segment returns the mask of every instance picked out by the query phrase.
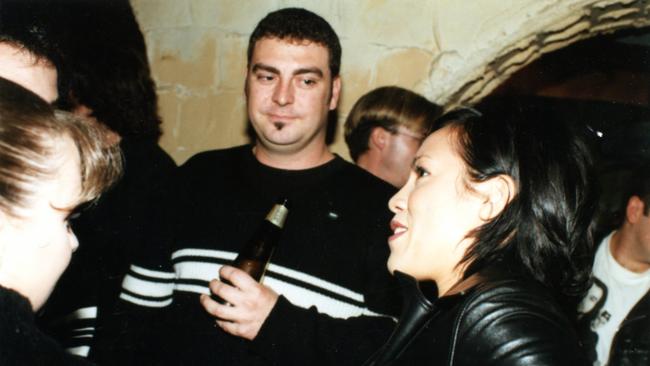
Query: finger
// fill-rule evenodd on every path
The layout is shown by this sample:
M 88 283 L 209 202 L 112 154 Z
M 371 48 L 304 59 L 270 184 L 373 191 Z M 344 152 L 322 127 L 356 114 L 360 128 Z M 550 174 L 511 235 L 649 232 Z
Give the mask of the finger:
M 229 304 L 235 304 L 241 302 L 242 295 L 239 289 L 221 281 L 216 279 L 210 281 L 209 286 L 210 291 L 218 298 Z
M 225 279 L 230 282 L 235 286 L 245 291 L 252 288 L 256 288 L 259 284 L 256 280 L 252 278 L 249 274 L 237 268 L 230 266 L 223 266 L 220 270 L 220 277 Z
M 239 331 L 240 326 L 236 323 L 222 320 L 216 320 L 215 323 L 222 329 L 228 333 L 229 333 L 236 336 L 240 336 L 240 332 Z
M 222 321 L 231 322 L 235 322 L 239 320 L 238 313 L 234 307 L 230 305 L 223 305 L 211 299 L 208 295 L 202 294 L 200 297 L 200 301 L 205 310 L 211 315 Z
M 211 315 L 216 317 L 217 307 L 218 303 L 210 298 L 210 296 L 203 294 L 200 297 L 200 302 L 204 309 Z

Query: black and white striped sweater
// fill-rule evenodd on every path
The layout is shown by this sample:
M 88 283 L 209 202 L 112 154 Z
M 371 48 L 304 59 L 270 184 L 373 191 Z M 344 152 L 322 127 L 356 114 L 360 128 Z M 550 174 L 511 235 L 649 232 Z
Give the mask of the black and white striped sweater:
M 153 248 L 143 253 L 142 260 L 132 266 L 124 281 L 121 296 L 128 319 L 123 321 L 122 363 L 152 362 L 152 357 L 161 357 L 155 362 L 173 364 L 266 365 L 270 364 L 295 365 L 360 365 L 389 335 L 398 306 L 397 286 L 386 269 L 389 214 L 386 203 L 395 189 L 339 157 L 319 167 L 298 171 L 279 170 L 261 164 L 254 158 L 249 145 L 235 148 L 198 154 L 180 168 L 175 184 L 165 193 L 159 213 L 167 212 L 150 236 Z M 232 260 L 279 196 L 290 197 L 292 208 L 279 244 L 263 282 L 282 296 L 253 342 L 230 336 L 214 325 L 214 320 L 200 307 L 199 294 L 209 292 L 207 283 L 217 276 L 220 266 Z

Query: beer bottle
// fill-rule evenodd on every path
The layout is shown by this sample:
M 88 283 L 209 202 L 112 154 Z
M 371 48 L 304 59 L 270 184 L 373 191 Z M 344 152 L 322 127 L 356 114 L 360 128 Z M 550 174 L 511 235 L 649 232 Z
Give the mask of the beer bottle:
M 269 212 L 264 220 L 255 232 L 252 237 L 243 247 L 235 259 L 230 265 L 240 269 L 247 273 L 258 282 L 261 282 L 273 252 L 278 242 L 289 211 L 288 206 L 288 199 L 280 199 Z M 224 303 L 224 301 L 213 294 L 212 298 L 220 303 Z M 222 279 L 221 281 L 230 285 L 229 281 Z

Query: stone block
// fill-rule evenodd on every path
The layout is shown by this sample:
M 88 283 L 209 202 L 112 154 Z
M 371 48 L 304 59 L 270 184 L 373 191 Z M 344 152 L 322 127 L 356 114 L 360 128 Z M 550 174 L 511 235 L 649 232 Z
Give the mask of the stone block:
M 131 4 L 140 26 L 143 31 L 162 28 L 185 27 L 192 25 L 192 19 L 187 0 L 161 1 L 163 0 L 131 0 Z
M 202 30 L 163 30 L 150 33 L 150 39 L 154 40 L 155 46 L 150 52 L 152 56 L 150 61 L 153 74 L 157 82 L 162 85 L 169 84 L 179 84 L 191 88 L 208 88 L 218 83 L 218 61 L 216 57 L 218 46 L 213 33 Z

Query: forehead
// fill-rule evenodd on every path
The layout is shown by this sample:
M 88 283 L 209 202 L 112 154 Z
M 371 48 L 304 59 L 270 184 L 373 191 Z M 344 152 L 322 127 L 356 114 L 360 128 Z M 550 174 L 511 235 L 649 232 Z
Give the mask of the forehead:
M 329 50 L 322 44 L 307 40 L 283 39 L 266 37 L 257 41 L 254 46 L 251 58 L 251 67 L 258 63 L 262 63 L 295 64 L 301 67 L 309 66 L 313 67 L 315 66 L 324 69 L 321 71 L 329 71 Z
M 53 177 L 53 188 L 55 192 L 51 198 L 52 207 L 71 208 L 77 205 L 81 195 L 81 179 L 80 156 L 75 142 L 69 136 L 65 135 L 60 137 L 56 138 L 55 147 L 56 152 L 51 160 L 56 167 L 56 172 Z
M 420 147 L 418 155 L 425 154 L 435 156 L 447 156 L 451 155 L 458 156 L 456 149 L 457 132 L 449 126 L 445 126 L 429 135 L 424 141 Z
M 57 86 L 57 72 L 53 65 L 47 62 L 38 59 L 33 55 L 10 44 L 6 43 L 0 43 L 0 76 L 22 86 L 36 94 L 50 103 L 55 101 L 58 97 Z

